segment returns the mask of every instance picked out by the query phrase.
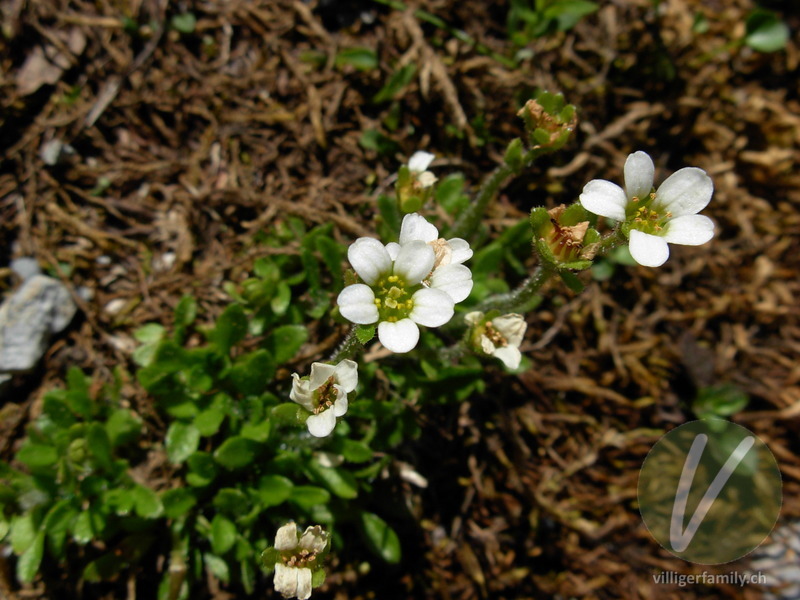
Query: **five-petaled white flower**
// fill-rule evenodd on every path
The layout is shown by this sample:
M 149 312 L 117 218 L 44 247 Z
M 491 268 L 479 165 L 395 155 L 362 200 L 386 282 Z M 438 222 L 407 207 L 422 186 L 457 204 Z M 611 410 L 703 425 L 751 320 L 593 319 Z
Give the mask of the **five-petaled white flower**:
M 409 158 L 408 169 L 422 188 L 428 188 L 434 185 L 437 179 L 433 173 L 427 170 L 431 163 L 435 158 L 433 154 L 422 151 L 417 151 Z
M 465 322 L 475 327 L 476 341 L 480 346 L 483 352 L 501 360 L 508 369 L 517 369 L 521 361 L 521 354 L 519 348 L 528 325 L 521 314 L 511 313 L 499 316 L 487 321 L 483 312 L 476 311 L 465 314 Z
M 276 590 L 286 598 L 296 598 L 303 600 L 310 598 L 312 590 L 312 570 L 318 568 L 317 559 L 327 546 L 329 534 L 319 526 L 308 527 L 299 539 L 295 522 L 290 522 L 279 529 L 276 535 L 274 548 L 280 552 L 281 560 L 275 564 L 274 585 Z
M 423 282 L 431 273 L 436 259 L 433 247 L 420 240 L 412 240 L 399 247 L 393 255 L 378 240 L 371 238 L 359 238 L 348 248 L 348 259 L 363 282 L 345 287 L 339 295 L 337 301 L 341 315 L 357 324 L 378 324 L 378 337 L 382 344 L 393 352 L 404 353 L 414 349 L 420 336 L 418 326 L 437 327 L 446 324 L 453 316 L 455 302 L 448 291 L 452 283 L 449 278 L 430 278 L 426 286 Z
M 710 218 L 696 214 L 708 205 L 713 193 L 713 182 L 703 169 L 692 167 L 682 168 L 668 178 L 653 192 L 654 166 L 649 155 L 641 151 L 628 155 L 624 168 L 625 190 L 613 183 L 605 180 L 592 180 L 584 186 L 580 201 L 584 208 L 593 213 L 623 222 L 623 232 L 629 236 L 631 255 L 640 265 L 654 267 L 662 265 L 669 256 L 668 243 L 687 245 L 700 245 L 709 241 L 714 235 L 714 225 Z
M 434 250 L 435 259 L 432 271 L 426 279 L 432 287 L 444 290 L 457 303 L 466 299 L 471 291 L 473 286 L 471 270 L 462 264 L 473 256 L 473 252 L 466 241 L 460 238 L 454 238 L 447 240 L 439 237 L 438 229 L 419 214 L 413 213 L 405 216 L 403 220 L 398 243 L 391 242 L 385 246 L 391 258 L 395 259 L 403 245 L 416 240 L 425 242 Z
M 301 379 L 297 373 L 292 374 L 293 381 L 290 396 L 291 400 L 301 405 L 313 414 L 309 416 L 306 423 L 309 431 L 314 437 L 326 437 L 332 432 L 336 424 L 336 418 L 344 415 L 348 408 L 348 402 L 347 395 L 355 389 L 358 380 L 357 363 L 351 360 L 344 360 L 336 365 L 321 363 L 312 363 L 310 377 Z

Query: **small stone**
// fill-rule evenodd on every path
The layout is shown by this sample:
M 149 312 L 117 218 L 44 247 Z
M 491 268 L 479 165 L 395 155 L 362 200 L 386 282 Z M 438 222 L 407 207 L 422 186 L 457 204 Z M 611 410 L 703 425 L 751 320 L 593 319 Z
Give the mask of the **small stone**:
M 0 374 L 23 372 L 31 370 L 45 352 L 51 336 L 65 328 L 73 317 L 77 309 L 67 289 L 59 280 L 43 275 L 34 275 L 25 281 L 19 289 L 0 306 Z
M 18 277 L 24 281 L 36 275 L 41 274 L 41 270 L 35 258 L 29 257 L 23 257 L 12 260 L 9 266 L 16 273 Z

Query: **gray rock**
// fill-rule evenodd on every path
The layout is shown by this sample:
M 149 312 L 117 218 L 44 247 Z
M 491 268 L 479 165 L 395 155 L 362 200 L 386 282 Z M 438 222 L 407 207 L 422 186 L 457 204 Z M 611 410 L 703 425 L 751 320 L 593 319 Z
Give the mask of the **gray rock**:
M 65 328 L 73 317 L 77 309 L 67 289 L 59 280 L 43 275 L 33 275 L 10 297 L 0 307 L 0 375 L 28 371 L 34 367 L 47 348 L 51 336 Z
M 23 257 L 12 260 L 9 266 L 23 281 L 42 273 L 38 263 L 35 258 L 29 257 Z

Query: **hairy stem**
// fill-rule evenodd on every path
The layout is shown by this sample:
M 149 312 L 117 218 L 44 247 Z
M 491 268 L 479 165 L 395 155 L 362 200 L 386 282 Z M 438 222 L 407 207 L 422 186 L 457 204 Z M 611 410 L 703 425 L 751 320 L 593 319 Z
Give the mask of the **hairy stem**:
M 545 147 L 538 146 L 527 151 L 520 162 L 520 166 L 516 168 L 506 163 L 499 165 L 487 178 L 483 183 L 474 201 L 468 205 L 458 218 L 449 232 L 450 237 L 468 238 L 478 227 L 491 201 L 495 196 L 501 186 L 510 176 L 518 174 L 528 167 L 537 158 L 541 155 L 553 151 Z
M 541 265 L 536 268 L 533 274 L 521 283 L 519 287 L 508 293 L 491 296 L 480 303 L 477 309 L 483 312 L 491 310 L 498 310 L 504 313 L 513 312 L 525 312 L 525 308 L 534 301 L 540 289 L 550 278 L 556 271 L 553 269 Z
M 353 326 L 345 338 L 340 344 L 336 351 L 330 357 L 329 362 L 333 363 L 337 363 L 343 360 L 352 358 L 364 347 L 357 338 L 355 325 Z

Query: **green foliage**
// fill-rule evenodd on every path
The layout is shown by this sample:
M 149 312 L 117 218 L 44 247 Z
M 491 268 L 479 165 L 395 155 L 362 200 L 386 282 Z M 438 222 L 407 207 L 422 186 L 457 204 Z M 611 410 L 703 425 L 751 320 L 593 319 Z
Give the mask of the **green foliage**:
M 776 13 L 766 9 L 758 8 L 749 14 L 746 21 L 746 31 L 744 39 L 744 44 L 757 51 L 766 53 L 775 52 L 785 48 L 790 36 L 789 28 L 779 17 Z
M 368 71 L 377 68 L 379 63 L 377 55 L 375 51 L 368 48 L 358 47 L 353 47 L 349 48 L 345 48 L 339 51 L 335 59 L 335 65 L 340 68 L 346 66 L 350 66 L 361 71 Z
M 547 35 L 572 29 L 582 18 L 597 11 L 599 7 L 597 3 L 586 0 L 511 0 L 507 21 L 509 36 L 514 43 L 520 46 L 524 46 L 532 40 Z
M 704 419 L 713 418 L 723 419 L 731 416 L 743 410 L 749 402 L 749 396 L 735 385 L 728 383 L 715 385 L 701 388 L 692 404 L 692 410 L 698 418 Z

